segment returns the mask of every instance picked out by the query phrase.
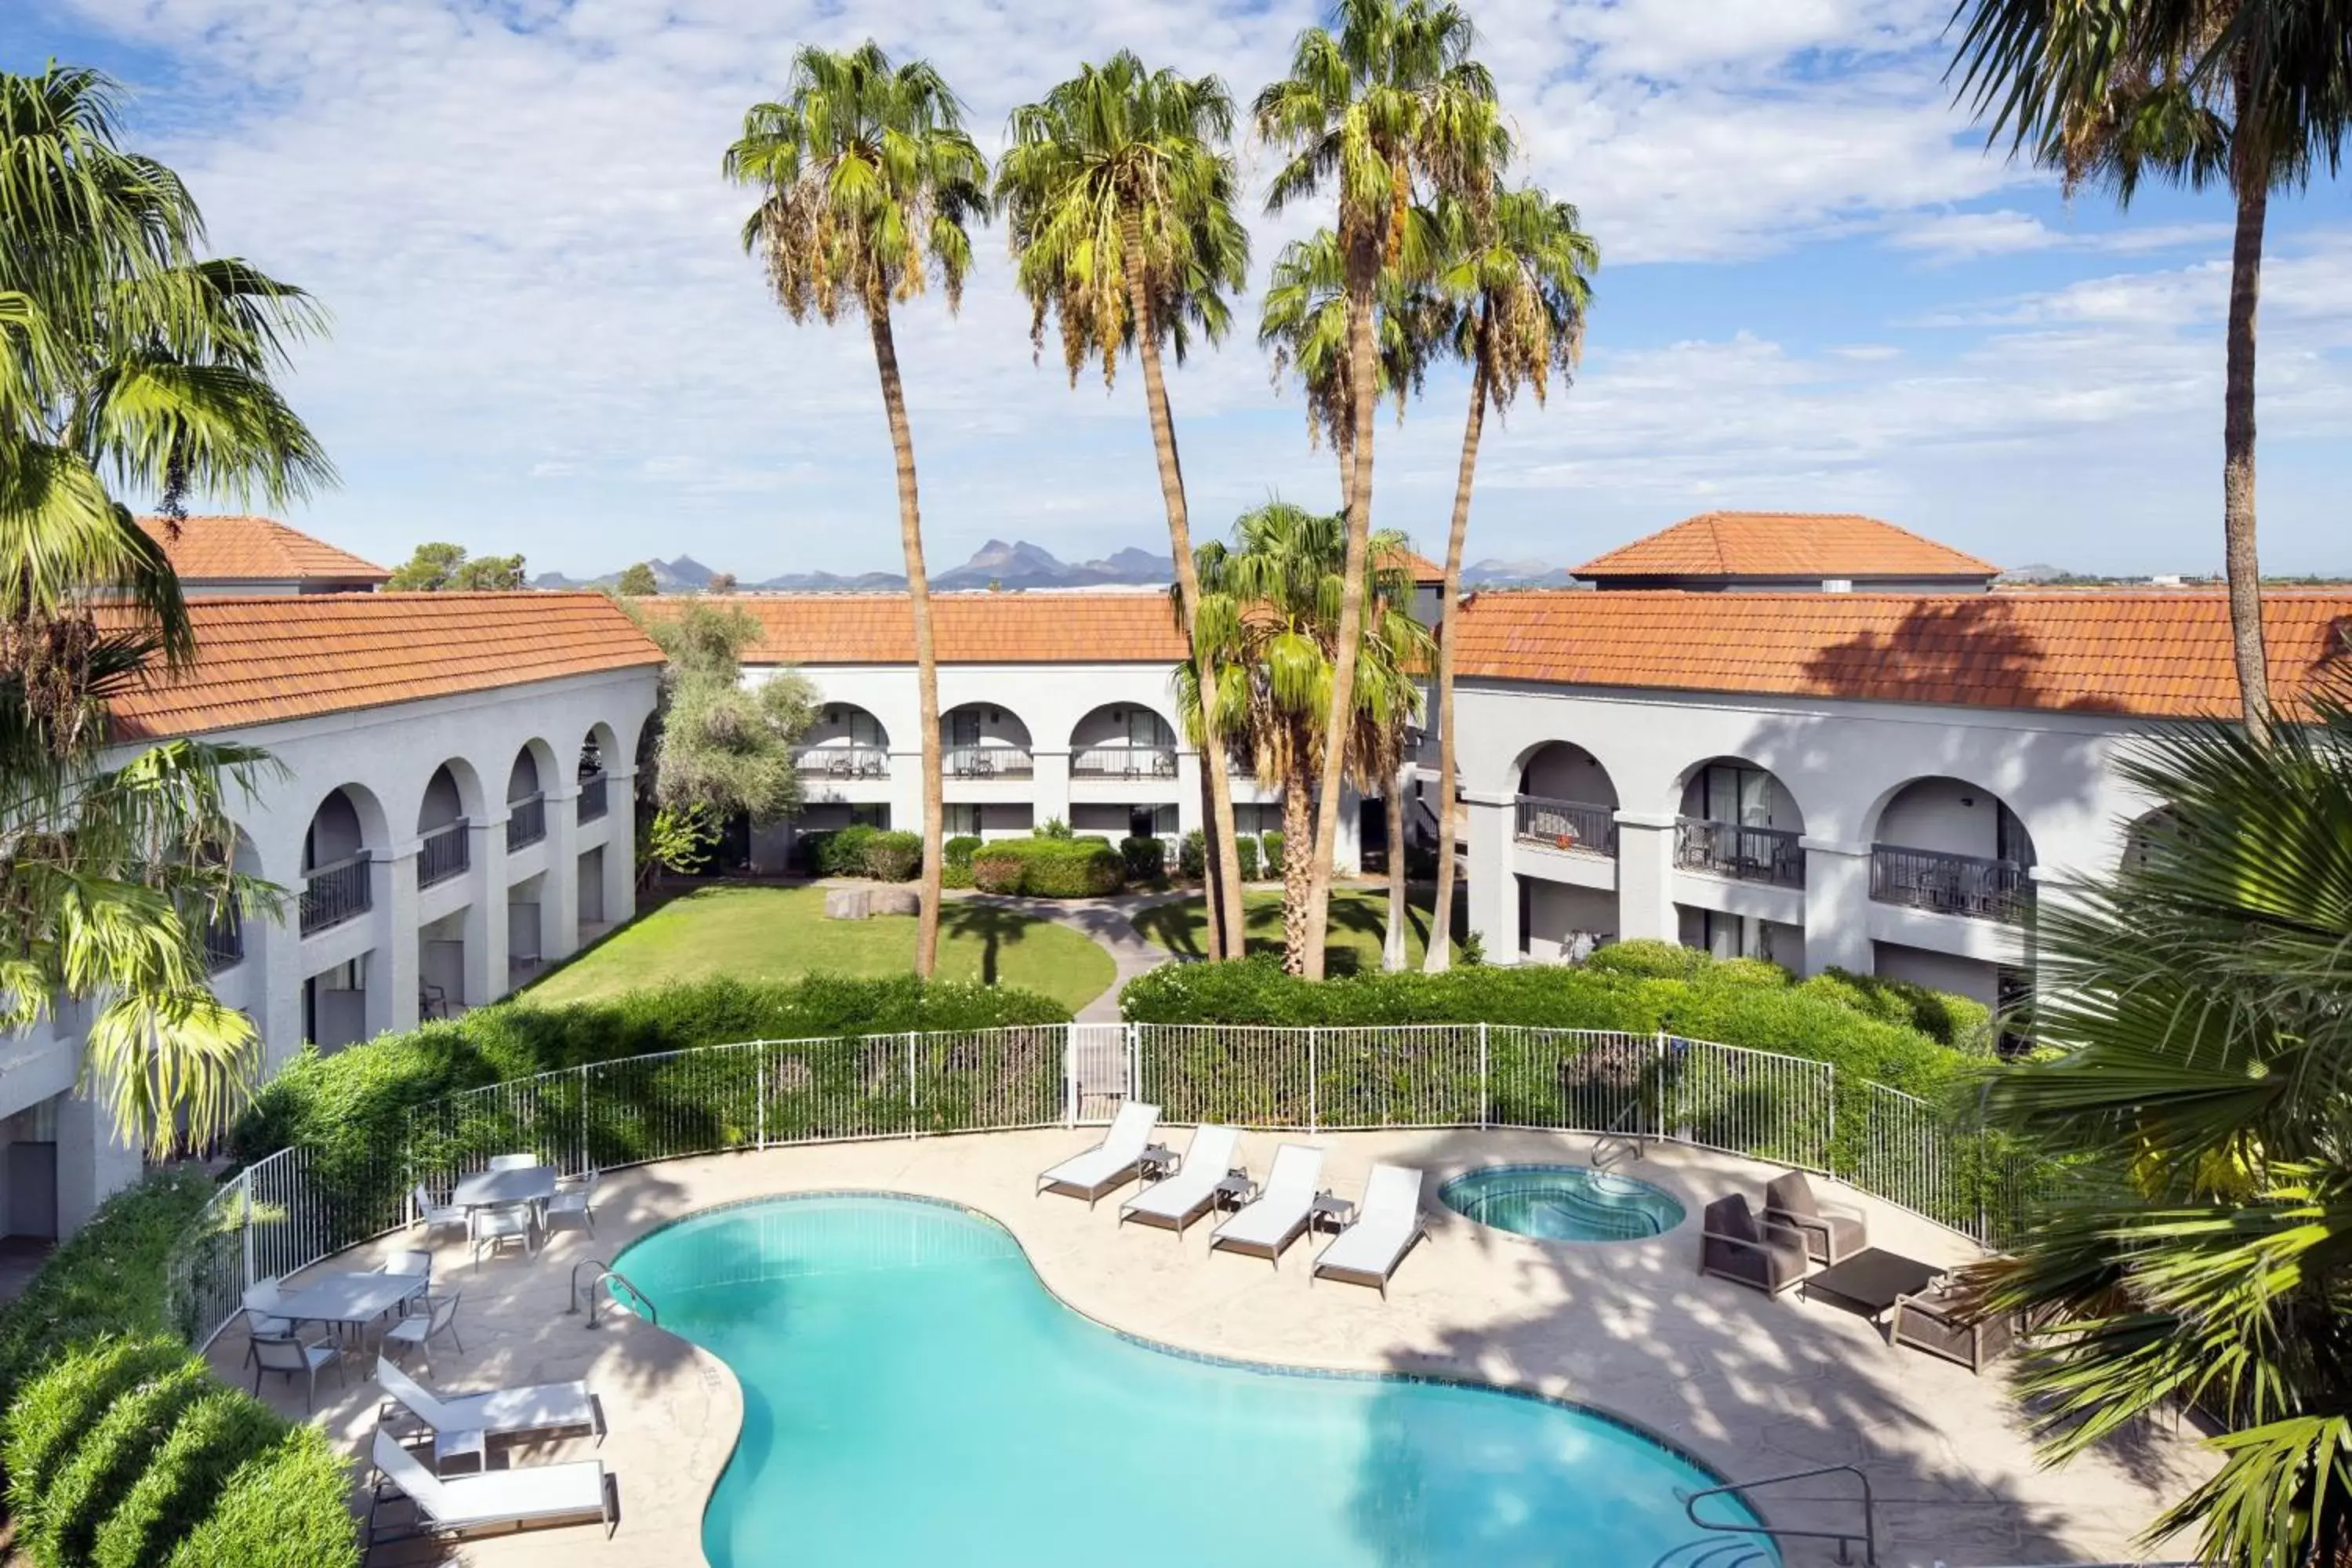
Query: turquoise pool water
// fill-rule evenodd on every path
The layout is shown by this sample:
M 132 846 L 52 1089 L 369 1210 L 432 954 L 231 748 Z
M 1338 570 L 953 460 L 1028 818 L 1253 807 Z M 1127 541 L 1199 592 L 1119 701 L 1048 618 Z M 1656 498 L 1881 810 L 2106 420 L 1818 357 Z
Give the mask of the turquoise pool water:
M 1136 1563 L 1331 1568 L 1353 1565 L 1684 1564 L 1732 1539 L 1695 1530 L 1674 1493 L 1714 1481 L 1672 1452 L 1596 1415 L 1539 1400 L 1402 1379 L 1317 1377 L 1196 1360 L 1129 1341 L 1066 1309 L 1046 1291 L 1007 1232 L 973 1214 L 919 1200 L 859 1195 L 772 1200 L 706 1213 L 648 1236 L 615 1260 L 673 1329 L 724 1359 L 740 1379 L 747 1409 L 740 1444 L 705 1514 L 704 1546 L 715 1568 L 851 1564 L 1049 1568 Z M 1709 1517 L 1748 1518 L 1713 1499 Z M 1192 1256 L 1192 1267 L 1245 1266 Z
M 1535 1237 L 1569 1241 L 1609 1241 L 1640 1239 L 1663 1234 L 1684 1222 L 1686 1211 L 1675 1196 L 1648 1183 L 1581 1166 L 1549 1164 L 1487 1166 L 1448 1181 L 1438 1194 L 1444 1205 L 1482 1224 Z

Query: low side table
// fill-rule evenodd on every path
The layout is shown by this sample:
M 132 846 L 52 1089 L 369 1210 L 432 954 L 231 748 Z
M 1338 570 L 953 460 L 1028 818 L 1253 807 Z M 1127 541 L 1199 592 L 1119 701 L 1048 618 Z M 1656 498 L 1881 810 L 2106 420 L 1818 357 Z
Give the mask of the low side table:
M 433 1435 L 433 1458 L 436 1473 L 446 1473 L 452 1461 L 471 1458 L 476 1471 L 487 1470 L 487 1437 L 484 1430 L 468 1428 L 446 1431 L 436 1430 Z
M 1874 1247 L 1804 1278 L 1800 1289 L 1807 1300 L 1821 1297 L 1875 1320 L 1888 1312 L 1901 1297 L 1922 1294 L 1946 1272 L 1943 1268 Z
M 1146 1181 L 1161 1179 L 1175 1173 L 1181 1166 L 1181 1156 L 1164 1145 L 1153 1144 L 1146 1147 L 1140 1153 L 1138 1160 L 1139 1176 Z
M 1320 1226 L 1334 1233 L 1344 1229 L 1355 1221 L 1356 1203 L 1327 1192 L 1318 1194 L 1312 1200 L 1308 1214 L 1308 1224 L 1310 1230 Z
M 1218 1182 L 1213 1189 L 1213 1197 L 1219 1206 L 1238 1210 L 1255 1199 L 1257 1184 L 1244 1173 L 1232 1173 Z

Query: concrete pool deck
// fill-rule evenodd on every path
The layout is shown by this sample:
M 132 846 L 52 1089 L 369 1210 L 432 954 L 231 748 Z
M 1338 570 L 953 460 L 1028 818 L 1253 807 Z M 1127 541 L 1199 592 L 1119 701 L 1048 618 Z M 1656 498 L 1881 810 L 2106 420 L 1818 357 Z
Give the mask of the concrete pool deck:
M 2133 1562 L 2137 1531 L 2212 1467 L 2189 1433 L 2150 1430 L 2054 1472 L 2041 1469 L 2005 1382 L 1886 1342 L 1868 1320 L 1792 1293 L 1779 1300 L 1696 1273 L 1699 1210 L 1708 1198 L 1741 1189 L 1758 1200 L 1773 1166 L 1668 1144 L 1625 1171 L 1673 1191 L 1689 1212 L 1684 1226 L 1654 1240 L 1604 1244 L 1540 1243 L 1477 1226 L 1435 1205 L 1437 1181 L 1475 1164 L 1586 1158 L 1582 1135 L 1466 1131 L 1245 1135 L 1242 1157 L 1260 1173 L 1281 1141 L 1327 1147 L 1326 1181 L 1354 1196 L 1375 1159 L 1428 1170 L 1431 1238 L 1406 1258 L 1385 1300 L 1370 1289 L 1307 1279 L 1319 1237 L 1295 1245 L 1281 1268 L 1207 1248 L 1207 1224 L 1178 1241 L 1163 1230 L 1116 1224 L 1117 1203 L 1034 1195 L 1034 1173 L 1100 1136 L 1086 1128 L 787 1148 L 686 1159 L 611 1173 L 598 1196 L 596 1237 L 562 1232 L 531 1259 L 509 1253 L 474 1267 L 455 1241 L 435 1247 L 436 1287 L 463 1292 L 457 1325 L 466 1351 L 436 1342 L 427 1386 L 459 1390 L 585 1377 L 604 1404 L 611 1432 L 600 1448 L 577 1439 L 517 1454 L 522 1463 L 596 1456 L 618 1477 L 622 1522 L 610 1542 L 593 1527 L 546 1530 L 469 1542 L 444 1555 L 423 1544 L 377 1552 L 373 1563 L 459 1562 L 498 1568 L 698 1563 L 702 1504 L 730 1454 L 742 1406 L 732 1377 L 718 1361 L 640 1320 L 606 1309 L 594 1333 L 564 1310 L 572 1268 L 695 1210 L 766 1194 L 841 1189 L 897 1191 L 964 1203 L 1003 1223 L 1022 1243 L 1045 1283 L 1072 1307 L 1118 1328 L 1191 1351 L 1303 1366 L 1467 1378 L 1580 1401 L 1650 1429 L 1735 1480 L 1842 1463 L 1864 1469 L 1877 1497 L 1881 1562 L 1890 1566 Z M 1873 1244 L 1940 1264 L 1970 1257 L 1967 1242 L 1902 1211 L 1822 1183 L 1823 1194 L 1867 1210 Z M 353 1354 L 348 1390 L 326 1374 L 316 1419 L 355 1458 L 364 1450 L 379 1401 L 369 1354 Z M 1853 1528 L 1860 1516 L 1846 1477 L 1760 1493 L 1767 1521 L 1792 1528 Z M 232 1327 L 211 1348 L 222 1375 L 248 1387 L 243 1331 Z M 328 1260 L 312 1272 L 367 1267 L 407 1239 L 394 1237 Z M 263 1394 L 299 1418 L 302 1392 L 273 1377 Z M 1790 1565 L 1835 1561 L 1824 1542 L 1785 1546 Z

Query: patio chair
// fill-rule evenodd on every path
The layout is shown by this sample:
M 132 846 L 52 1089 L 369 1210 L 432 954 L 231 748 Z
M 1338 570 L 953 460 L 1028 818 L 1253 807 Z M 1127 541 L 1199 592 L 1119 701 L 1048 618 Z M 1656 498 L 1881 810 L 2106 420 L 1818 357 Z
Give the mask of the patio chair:
M 561 1187 L 546 1204 L 543 1215 L 544 1227 L 549 1233 L 559 1227 L 583 1228 L 593 1237 L 593 1201 L 601 1179 L 600 1173 L 591 1168 L 577 1187 Z
M 344 1383 L 340 1349 L 329 1342 L 307 1342 L 289 1333 L 279 1335 L 255 1335 L 250 1342 L 250 1352 L 255 1370 L 254 1390 L 257 1396 L 264 1373 L 278 1373 L 290 1379 L 300 1375 L 306 1382 L 306 1412 L 314 1408 L 317 1371 L 331 1364 L 336 1369 L 339 1386 Z
M 609 1476 L 599 1459 L 520 1468 L 449 1478 L 439 1477 L 380 1426 L 373 1440 L 373 1459 L 381 1478 L 372 1500 L 368 1522 L 369 1546 L 417 1535 L 457 1535 L 488 1529 L 594 1521 L 605 1524 L 608 1540 L 617 1523 L 617 1502 Z M 415 1505 L 416 1522 L 404 1530 L 387 1530 L 378 1519 L 388 1488 Z
M 1810 1263 L 1802 1234 L 1770 1218 L 1759 1222 L 1744 1194 L 1736 1194 L 1710 1202 L 1703 1212 L 1700 1271 L 1777 1296 L 1803 1281 Z
M 461 1297 L 458 1291 L 443 1296 L 426 1296 L 421 1304 L 423 1310 L 410 1313 L 386 1329 L 382 1338 L 382 1354 L 397 1358 L 411 1350 L 418 1351 L 421 1362 L 430 1369 L 430 1341 L 446 1334 L 463 1355 L 463 1342 L 455 1330 L 455 1320 Z
M 1222 1223 L 1211 1236 L 1211 1251 L 1222 1247 L 1265 1257 L 1278 1269 L 1281 1254 L 1309 1225 L 1314 1199 L 1318 1196 L 1324 1151 L 1313 1146 L 1286 1143 L 1278 1146 L 1268 1177 L 1257 1198 Z
M 259 1281 L 242 1294 L 241 1304 L 249 1339 L 290 1336 L 295 1331 L 294 1321 L 278 1313 L 284 1295 L 276 1279 Z M 255 1356 L 249 1345 L 247 1361 L 249 1364 Z
M 1372 1165 L 1357 1218 L 1325 1247 L 1310 1268 L 1310 1281 L 1321 1275 L 1377 1287 L 1384 1300 L 1386 1284 L 1412 1246 L 1428 1234 L 1421 1215 L 1420 1199 L 1424 1178 L 1422 1171 L 1383 1163 Z
M 1091 1208 L 1102 1194 L 1125 1184 L 1137 1173 L 1142 1154 L 1159 1121 L 1160 1108 L 1139 1101 L 1129 1101 L 1120 1107 L 1102 1141 L 1097 1145 L 1045 1171 L 1037 1177 L 1037 1194 L 1051 1190 L 1086 1198 Z
M 2007 1314 L 1979 1318 L 1963 1311 L 1948 1287 L 1938 1287 L 1921 1293 L 1897 1296 L 1889 1324 L 1890 1340 L 1962 1364 L 1979 1375 L 1984 1365 L 2006 1353 L 2015 1340 L 2015 1320 Z
M 1868 1247 L 1866 1221 L 1859 1210 L 1842 1205 L 1822 1205 L 1803 1173 L 1790 1172 L 1772 1180 L 1766 1188 L 1764 1219 L 1797 1230 L 1804 1240 L 1809 1257 L 1816 1262 L 1832 1266 Z
M 519 1152 L 498 1154 L 489 1158 L 487 1168 L 490 1173 L 532 1169 L 543 1163 L 536 1153 Z
M 1195 1129 L 1176 1174 L 1157 1183 L 1121 1205 L 1118 1218 L 1121 1224 L 1131 1217 L 1171 1227 L 1180 1239 L 1188 1225 L 1215 1205 L 1218 1186 L 1233 1167 L 1240 1136 L 1239 1129 L 1217 1124 L 1202 1124 Z
M 474 1265 L 478 1271 L 485 1251 L 495 1254 L 509 1241 L 520 1242 L 528 1258 L 533 1248 L 533 1237 L 536 1229 L 534 1215 L 530 1205 L 503 1205 L 481 1211 L 477 1219 L 474 1238 Z
M 442 1394 L 424 1387 L 392 1361 L 379 1357 L 376 1378 L 386 1397 L 438 1434 L 478 1431 L 488 1437 L 551 1436 L 582 1431 L 592 1433 L 600 1444 L 607 1430 L 602 1406 L 583 1381 L 512 1387 L 469 1394 Z
M 454 1205 L 434 1204 L 424 1184 L 419 1183 L 413 1188 L 411 1197 L 415 1217 L 411 1224 L 423 1227 L 428 1241 L 434 1230 L 444 1227 L 453 1227 L 471 1233 L 469 1211 Z

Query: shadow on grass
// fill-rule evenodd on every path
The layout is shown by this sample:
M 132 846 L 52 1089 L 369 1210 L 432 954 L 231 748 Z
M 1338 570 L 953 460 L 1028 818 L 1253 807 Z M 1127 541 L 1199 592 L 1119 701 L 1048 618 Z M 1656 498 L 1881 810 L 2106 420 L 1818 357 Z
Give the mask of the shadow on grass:
M 981 947 L 980 979 L 983 984 L 998 985 L 1003 948 L 1024 942 L 1029 931 L 1042 923 L 1036 916 L 967 900 L 943 900 L 940 915 L 942 936 L 975 941 Z
M 1387 920 L 1386 898 L 1383 893 L 1343 890 L 1334 893 L 1327 924 L 1330 945 L 1327 948 L 1326 973 L 1330 976 L 1351 975 L 1377 968 Z M 1206 928 L 1203 900 L 1194 898 L 1139 910 L 1131 917 L 1134 927 L 1146 940 L 1189 962 L 1206 958 Z M 1287 952 L 1280 897 L 1253 894 L 1244 907 L 1249 953 L 1281 960 Z M 1425 944 L 1431 923 L 1431 910 L 1408 900 L 1407 910 L 1411 944 Z

